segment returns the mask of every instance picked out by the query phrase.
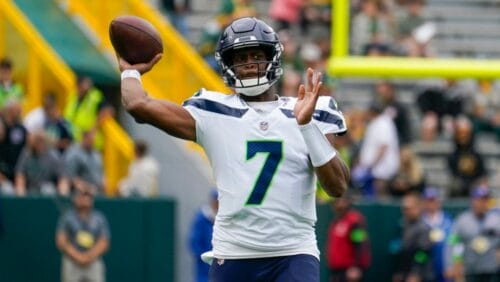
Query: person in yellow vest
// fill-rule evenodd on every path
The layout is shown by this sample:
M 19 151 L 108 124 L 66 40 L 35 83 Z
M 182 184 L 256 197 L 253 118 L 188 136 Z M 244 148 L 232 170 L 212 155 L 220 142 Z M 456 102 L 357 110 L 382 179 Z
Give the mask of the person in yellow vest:
M 106 116 L 112 115 L 112 109 L 107 104 L 101 91 L 94 87 L 92 79 L 87 76 L 79 76 L 77 80 L 77 91 L 70 94 L 69 98 L 64 110 L 64 118 L 71 124 L 72 132 L 76 142 L 80 142 L 82 138 L 82 133 L 88 131 L 95 131 L 95 146 L 98 150 L 102 149 L 104 141 L 103 135 L 99 128 L 99 126 Z
M 2 109 L 7 101 L 12 99 L 21 102 L 24 95 L 24 91 L 22 85 L 13 81 L 13 65 L 10 59 L 6 58 L 0 59 L 0 110 Z

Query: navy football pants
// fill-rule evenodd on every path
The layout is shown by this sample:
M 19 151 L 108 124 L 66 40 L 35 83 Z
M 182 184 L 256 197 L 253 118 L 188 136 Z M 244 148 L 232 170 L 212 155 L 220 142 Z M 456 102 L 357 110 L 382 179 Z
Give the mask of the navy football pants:
M 209 282 L 319 282 L 319 268 L 320 268 L 318 259 L 314 256 L 301 254 L 302 255 L 252 259 L 235 259 L 227 260 L 215 259 L 210 267 L 209 278 Z

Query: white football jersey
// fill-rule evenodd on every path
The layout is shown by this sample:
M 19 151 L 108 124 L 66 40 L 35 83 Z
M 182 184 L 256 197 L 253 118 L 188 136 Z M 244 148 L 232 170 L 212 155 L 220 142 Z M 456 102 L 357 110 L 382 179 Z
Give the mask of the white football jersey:
M 308 155 L 308 151 L 293 113 L 296 98 L 283 97 L 279 98 L 277 108 L 267 113 L 260 113 L 251 107 L 237 95 L 227 95 L 202 89 L 183 104 L 196 121 L 197 142 L 203 147 L 210 161 L 219 193 L 219 209 L 215 221 L 213 239 L 214 254 L 216 258 L 227 259 L 252 258 L 280 256 L 299 254 L 310 254 L 319 257 L 314 228 L 316 220 L 315 195 L 316 189 L 316 177 Z M 320 97 L 313 116 L 313 120 L 324 134 L 346 132 L 346 123 L 334 100 L 330 97 Z

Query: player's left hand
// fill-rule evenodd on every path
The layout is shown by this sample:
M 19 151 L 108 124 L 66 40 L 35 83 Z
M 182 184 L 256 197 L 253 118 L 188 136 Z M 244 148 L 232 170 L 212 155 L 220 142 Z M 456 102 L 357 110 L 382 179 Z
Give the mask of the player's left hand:
M 312 68 L 308 68 L 306 78 L 307 78 L 306 85 L 302 84 L 299 87 L 298 91 L 297 102 L 294 108 L 294 114 L 298 124 L 302 125 L 306 124 L 310 122 L 319 96 L 319 90 L 322 84 L 321 79 L 321 72 L 314 75 L 314 71 Z

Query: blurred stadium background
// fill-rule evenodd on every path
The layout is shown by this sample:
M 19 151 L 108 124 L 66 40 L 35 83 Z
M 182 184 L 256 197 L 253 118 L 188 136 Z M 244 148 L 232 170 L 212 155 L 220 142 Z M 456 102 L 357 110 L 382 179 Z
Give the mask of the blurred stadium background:
M 467 183 L 468 189 L 479 183 L 489 186 L 498 198 L 500 186 L 500 0 L 420 0 L 421 12 L 410 18 L 405 0 L 364 1 L 360 0 L 302 0 L 297 19 L 277 16 L 272 11 L 286 9 L 269 0 L 200 0 L 180 1 L 177 9 L 167 8 L 162 0 L 121 0 L 109 1 L 87 0 L 0 0 L 0 57 L 10 57 L 14 66 L 14 79 L 24 86 L 23 115 L 40 105 L 46 93 L 54 93 L 61 110 L 76 87 L 76 75 L 89 75 L 115 110 L 114 117 L 108 117 L 101 125 L 105 140 L 102 152 L 106 180 L 105 193 L 97 199 L 97 207 L 108 216 L 112 232 L 111 249 L 105 257 L 108 281 L 193 281 L 193 265 L 187 247 L 187 235 L 195 210 L 205 202 L 213 182 L 208 162 L 198 146 L 168 136 L 151 127 L 137 124 L 121 108 L 119 98 L 119 74 L 108 35 L 108 25 L 113 17 L 125 14 L 137 15 L 148 20 L 161 32 L 165 50 L 164 57 L 154 70 L 143 78 L 143 83 L 151 95 L 180 103 L 201 88 L 228 92 L 215 70 L 211 57 L 218 32 L 231 18 L 247 15 L 258 16 L 276 27 L 285 43 L 285 77 L 280 85 L 281 95 L 293 95 L 306 66 L 312 66 L 326 73 L 324 95 L 333 95 L 348 118 L 351 138 L 339 145 L 352 166 L 367 123 L 364 113 L 368 105 L 381 98 L 374 87 L 382 81 L 389 81 L 408 118 L 405 138 L 401 143 L 414 152 L 422 170 L 423 186 L 438 186 L 446 200 L 445 206 L 453 215 L 468 208 L 467 193 L 459 193 L 463 171 L 454 171 L 448 161 L 455 152 L 455 121 L 464 117 L 473 125 L 476 151 L 484 164 L 484 173 Z M 29 195 L 25 197 L 4 195 L 0 197 L 2 231 L 0 241 L 0 281 L 58 281 L 60 257 L 54 242 L 55 225 L 59 212 L 69 205 L 65 197 Z M 359 209 L 367 216 L 374 260 L 365 281 L 389 281 L 392 269 L 388 244 L 400 218 L 398 193 L 391 190 L 383 195 L 372 195 L 353 184 Z M 133 139 L 140 137 L 148 141 L 152 155 L 160 162 L 159 196 L 153 199 L 117 197 L 118 183 L 126 174 L 133 157 Z M 328 224 L 333 216 L 327 198 L 319 197 L 317 234 L 323 252 Z M 446 106 L 427 99 L 432 92 L 453 109 L 438 111 Z M 322 281 L 327 281 L 327 270 L 322 263 Z M 376 7 L 367 8 L 365 2 L 373 2 Z M 363 17 L 370 19 L 363 25 Z

